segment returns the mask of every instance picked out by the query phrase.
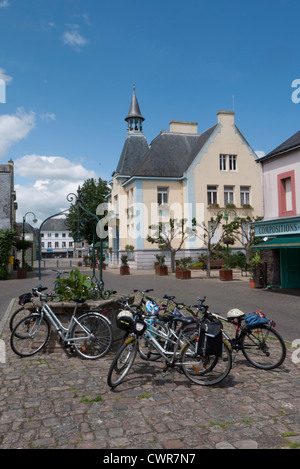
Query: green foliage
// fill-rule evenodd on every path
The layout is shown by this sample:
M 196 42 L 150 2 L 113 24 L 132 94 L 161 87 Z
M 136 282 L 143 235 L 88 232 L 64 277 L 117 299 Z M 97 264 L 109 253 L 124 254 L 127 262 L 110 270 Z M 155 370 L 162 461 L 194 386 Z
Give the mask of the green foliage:
M 186 257 L 178 260 L 176 260 L 176 268 L 179 270 L 185 271 L 188 270 L 191 265 L 192 261 L 191 257 Z
M 88 299 L 90 296 L 90 291 L 95 285 L 91 280 L 88 275 L 84 275 L 76 268 L 70 272 L 69 276 L 63 279 L 59 279 L 55 281 L 55 292 L 60 296 L 61 300 L 69 301 L 73 298 L 79 298 Z
M 126 255 L 122 255 L 121 258 L 121 266 L 124 267 L 128 266 L 128 256 Z
M 71 204 L 68 216 L 67 217 L 67 223 L 74 238 L 77 239 L 87 240 L 89 244 L 93 244 L 93 234 L 95 231 L 97 223 L 97 219 L 93 216 L 87 213 L 76 203 Z M 83 207 L 93 214 L 96 215 L 97 208 L 99 204 L 106 202 L 106 197 L 110 191 L 106 182 L 100 178 L 97 179 L 87 179 L 82 186 L 77 189 L 77 196 L 82 202 Z
M 158 262 L 159 267 L 164 267 L 165 265 L 165 255 L 158 255 L 158 254 L 155 256 Z
M 8 265 L 9 257 L 11 254 L 11 250 L 13 245 L 14 231 L 10 229 L 1 229 L 0 232 L 0 280 L 4 280 L 7 278 L 8 274 L 7 265 Z

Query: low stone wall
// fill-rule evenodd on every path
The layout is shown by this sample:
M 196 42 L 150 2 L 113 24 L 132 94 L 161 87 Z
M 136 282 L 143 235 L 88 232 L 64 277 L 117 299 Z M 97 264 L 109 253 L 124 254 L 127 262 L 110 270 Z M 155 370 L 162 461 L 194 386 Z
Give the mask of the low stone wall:
M 121 342 L 124 336 L 124 332 L 117 327 L 116 322 L 116 318 L 121 308 L 119 303 L 124 296 L 115 295 L 107 300 L 97 300 L 99 301 L 88 300 L 83 303 L 79 303 L 76 315 L 78 317 L 88 311 L 94 311 L 105 315 L 112 323 L 114 340 L 113 341 L 113 349 L 117 349 Z M 75 302 L 69 301 L 71 302 L 63 301 L 59 302 L 53 301 L 48 301 L 47 303 L 57 316 L 63 325 L 67 324 L 74 310 Z M 40 300 L 34 298 L 32 302 L 25 305 L 25 307 L 30 312 L 36 311 L 36 307 L 41 308 L 42 304 Z M 134 299 L 133 295 L 129 296 L 129 304 L 133 303 Z

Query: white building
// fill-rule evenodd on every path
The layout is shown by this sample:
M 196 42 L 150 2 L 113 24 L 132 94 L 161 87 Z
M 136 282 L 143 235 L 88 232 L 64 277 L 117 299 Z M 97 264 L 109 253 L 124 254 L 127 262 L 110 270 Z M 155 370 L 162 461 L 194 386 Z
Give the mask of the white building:
M 66 219 L 64 218 L 56 219 L 54 218 L 47 221 L 42 228 L 41 233 L 41 257 L 44 258 L 70 258 L 75 257 L 75 245 L 74 240 L 69 232 L 69 228 L 66 224 Z

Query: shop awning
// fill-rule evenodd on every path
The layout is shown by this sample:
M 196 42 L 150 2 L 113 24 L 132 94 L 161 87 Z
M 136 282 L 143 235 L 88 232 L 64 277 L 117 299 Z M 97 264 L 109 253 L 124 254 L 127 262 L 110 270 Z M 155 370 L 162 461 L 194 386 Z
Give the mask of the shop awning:
M 271 249 L 290 248 L 300 248 L 300 237 L 277 237 L 264 242 L 253 246 L 253 249 Z

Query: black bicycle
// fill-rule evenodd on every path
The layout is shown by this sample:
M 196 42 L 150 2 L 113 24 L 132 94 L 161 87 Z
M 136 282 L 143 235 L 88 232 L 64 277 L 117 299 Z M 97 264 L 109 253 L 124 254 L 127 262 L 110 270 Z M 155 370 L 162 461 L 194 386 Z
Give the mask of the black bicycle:
M 212 313 L 208 311 L 208 307 L 205 303 L 206 297 L 202 298 L 198 298 L 198 304 L 194 306 L 197 308 L 196 316 L 207 314 L 224 322 L 234 325 L 236 330 L 234 337 L 230 337 L 224 330 L 222 331 L 224 339 L 230 346 L 232 350 L 236 353 L 241 350 L 244 356 L 251 365 L 261 369 L 270 370 L 279 367 L 284 361 L 286 357 L 286 346 L 284 341 L 280 334 L 275 330 L 276 324 L 273 320 L 268 319 L 265 323 L 253 327 L 246 324 L 245 319 L 247 315 L 238 309 L 231 309 L 227 314 L 226 318 L 217 313 Z

